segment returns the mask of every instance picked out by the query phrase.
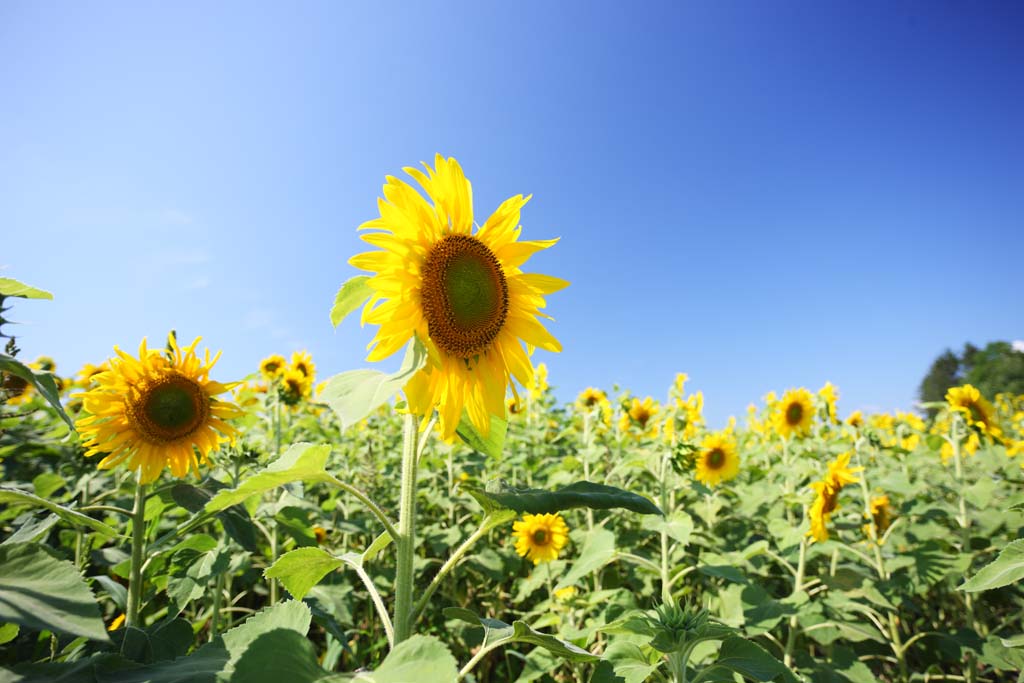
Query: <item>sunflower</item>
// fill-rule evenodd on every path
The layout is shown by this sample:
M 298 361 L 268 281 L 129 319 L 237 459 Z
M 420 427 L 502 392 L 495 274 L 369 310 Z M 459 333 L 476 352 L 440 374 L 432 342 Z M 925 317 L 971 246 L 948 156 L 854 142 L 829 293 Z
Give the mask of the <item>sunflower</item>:
M 301 373 L 311 387 L 315 379 L 315 364 L 313 363 L 311 355 L 306 350 L 293 352 L 291 359 L 291 367 Z
M 295 405 L 304 397 L 308 396 L 310 392 L 310 386 L 307 377 L 298 370 L 291 367 L 284 371 L 279 389 L 281 400 L 286 404 L 291 406 Z
M 381 325 L 370 344 L 370 362 L 388 358 L 415 336 L 427 347 L 428 364 L 405 385 L 405 392 L 412 412 L 423 416 L 438 408 L 442 437 L 452 439 L 464 412 L 481 435 L 489 434 L 490 415 L 505 417 L 505 397 L 514 377 L 524 388 L 533 386 L 534 371 L 529 357 L 535 347 L 560 352 L 561 345 L 537 319 L 545 305 L 545 296 L 569 285 L 562 279 L 520 270 L 532 253 L 554 246 L 557 240 L 520 241 L 520 211 L 530 198 L 518 194 L 506 200 L 474 233 L 471 185 L 455 159 L 436 156 L 434 169 L 424 163 L 426 173 L 414 168 L 403 169 L 419 183 L 426 198 L 405 182 L 388 175 L 378 204 L 380 216 L 359 227 L 379 231 L 364 235 L 362 239 L 382 250 L 358 254 L 348 261 L 356 268 L 374 273 L 366 283 L 374 291 L 363 310 L 362 322 Z
M 808 511 L 810 522 L 810 528 L 807 535 L 812 537 L 815 541 L 823 542 L 829 539 L 828 523 L 832 514 L 839 509 L 838 500 L 839 489 L 832 487 L 828 481 L 818 481 L 811 484 L 817 495 L 815 500 Z
M 969 425 L 975 426 L 985 432 L 997 437 L 1001 435 L 1001 431 L 997 423 L 993 407 L 977 388 L 968 384 L 963 386 L 950 388 L 946 395 L 946 399 L 953 410 L 962 414 Z
M 777 433 L 784 438 L 806 434 L 810 429 L 813 419 L 814 410 L 811 393 L 803 388 L 787 391 L 782 398 L 774 407 L 774 425 Z
M 864 422 L 864 418 L 863 414 L 861 410 L 856 410 L 849 415 L 846 420 L 846 424 L 850 426 L 855 428 L 859 428 L 863 426 Z
M 841 454 L 832 462 L 828 464 L 828 473 L 825 480 L 832 488 L 838 490 L 849 484 L 856 483 L 860 481 L 854 474 L 863 470 L 863 467 L 849 467 L 850 459 L 852 455 L 852 450 Z
M 100 469 L 108 469 L 126 461 L 131 469 L 139 471 L 140 482 L 144 484 L 154 481 L 165 467 L 169 467 L 175 477 L 184 477 L 193 467 L 198 474 L 199 461 L 207 462 L 209 453 L 237 432 L 224 421 L 242 414 L 234 404 L 217 400 L 215 396 L 229 390 L 232 386 L 210 380 L 207 376 L 221 354 L 211 359 L 208 349 L 202 359 L 195 353 L 199 338 L 183 350 L 171 336 L 166 353 L 148 348 L 143 338 L 137 359 L 115 347 L 116 357 L 109 361 L 109 371 L 93 376 L 94 388 L 80 395 L 87 416 L 75 421 L 88 457 L 98 454 L 106 454 L 98 465 Z
M 620 429 L 625 432 L 632 426 L 636 426 L 642 433 L 646 431 L 649 425 L 657 425 L 652 419 L 659 411 L 659 405 L 649 396 L 642 401 L 636 397 L 632 398 L 632 402 L 625 406 L 626 409 L 620 420 Z
M 530 398 L 534 401 L 539 401 L 550 387 L 547 381 L 548 375 L 548 369 L 545 363 L 540 363 L 535 367 L 534 380 L 529 387 Z
M 85 363 L 79 371 L 77 375 L 77 382 L 80 387 L 85 388 L 89 387 L 94 377 L 109 370 L 108 362 L 104 362 L 99 365 L 95 365 L 90 363 Z
M 839 397 L 837 388 L 830 382 L 826 382 L 824 386 L 819 390 L 818 395 L 824 402 L 827 416 L 834 423 L 837 419 L 836 404 Z
M 532 560 L 535 565 L 557 559 L 559 553 L 568 541 L 568 528 L 564 520 L 558 513 L 553 514 L 524 514 L 523 519 L 513 523 L 514 536 L 516 540 L 515 546 L 518 554 Z
M 876 534 L 876 540 L 881 541 L 881 538 L 892 523 L 892 516 L 889 497 L 886 495 L 875 497 L 871 499 L 870 506 L 870 510 Z
M 609 404 L 609 401 L 605 392 L 599 389 L 588 387 L 581 392 L 577 397 L 575 404 L 577 409 L 582 412 L 594 409 Z
M 730 434 L 724 432 L 707 435 L 704 439 L 695 462 L 695 478 L 708 486 L 715 486 L 722 482 L 732 480 L 739 473 L 739 460 L 735 441 Z
M 286 362 L 283 356 L 277 354 L 273 354 L 261 360 L 259 370 L 261 375 L 267 380 L 271 381 L 282 376 L 286 367 Z

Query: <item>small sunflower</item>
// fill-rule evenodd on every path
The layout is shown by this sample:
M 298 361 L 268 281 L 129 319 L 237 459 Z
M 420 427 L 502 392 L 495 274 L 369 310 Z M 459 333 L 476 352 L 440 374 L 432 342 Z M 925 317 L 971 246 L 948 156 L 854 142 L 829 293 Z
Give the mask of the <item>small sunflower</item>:
M 839 397 L 837 388 L 830 382 L 826 382 L 824 386 L 819 390 L 818 395 L 824 403 L 827 416 L 830 421 L 837 422 L 837 415 L 836 404 Z
M 306 350 L 293 352 L 291 359 L 291 367 L 301 373 L 311 387 L 315 379 L 315 365 L 313 362 L 312 357 Z
M 415 336 L 427 347 L 428 364 L 404 386 L 411 412 L 424 416 L 437 408 L 443 438 L 452 439 L 464 412 L 481 435 L 489 434 L 491 415 L 505 417 L 505 397 L 515 378 L 523 387 L 533 387 L 535 373 L 529 357 L 535 347 L 560 352 L 561 345 L 538 320 L 546 303 L 544 297 L 569 285 L 567 281 L 550 276 L 524 272 L 520 269 L 531 255 L 554 245 L 558 240 L 520 241 L 520 211 L 530 198 L 517 195 L 507 199 L 475 232 L 471 186 L 457 160 L 436 155 L 434 167 L 424 164 L 427 173 L 414 168 L 403 169 L 417 181 L 427 198 L 403 181 L 388 175 L 378 207 L 381 215 L 359 227 L 379 231 L 364 235 L 363 240 L 381 249 L 357 255 L 348 261 L 356 268 L 374 273 L 366 283 L 374 291 L 363 310 L 362 321 L 380 326 L 370 345 L 370 362 L 390 357 Z
M 286 368 L 282 376 L 281 384 L 279 388 L 281 400 L 286 404 L 291 406 L 295 405 L 303 398 L 309 395 L 310 387 L 307 377 L 298 370 L 294 368 Z
M 606 393 L 599 389 L 588 387 L 577 396 L 576 403 L 577 409 L 582 412 L 600 407 L 609 403 Z
M 695 462 L 695 478 L 706 485 L 714 487 L 720 483 L 733 479 L 739 472 L 739 458 L 735 441 L 729 433 L 722 433 L 708 434 L 703 441 Z
M 885 495 L 872 498 L 870 505 L 870 510 L 878 541 L 880 542 L 882 536 L 891 525 L 892 521 L 892 515 L 889 496 Z
M 634 397 L 620 420 L 620 428 L 624 431 L 628 430 L 631 425 L 637 427 L 641 433 L 645 432 L 651 424 L 655 424 L 652 418 L 659 412 L 659 405 L 649 396 L 642 400 Z
M 568 528 L 562 517 L 557 514 L 524 514 L 523 520 L 514 522 L 513 526 L 516 550 L 519 555 L 531 560 L 535 565 L 557 559 L 559 552 L 564 548 L 568 541 Z
M 974 386 L 968 384 L 963 386 L 950 388 L 946 395 L 946 399 L 952 409 L 962 414 L 969 425 L 975 426 L 987 433 L 997 436 L 1001 436 L 1001 431 L 998 425 L 993 406 L 989 402 Z
M 855 428 L 859 428 L 863 426 L 864 422 L 864 418 L 862 410 L 856 410 L 849 415 L 846 419 L 846 424 L 850 426 Z
M 804 388 L 787 390 L 781 400 L 774 405 L 774 425 L 777 433 L 784 438 L 790 438 L 808 433 L 813 422 L 814 410 L 811 393 Z
M 262 377 L 269 381 L 276 379 L 282 376 L 286 367 L 286 362 L 283 356 L 277 354 L 273 354 L 261 360 L 259 369 Z
M 237 432 L 224 421 L 242 414 L 234 404 L 213 398 L 232 387 L 210 380 L 208 374 L 219 358 L 219 353 L 211 359 L 208 349 L 202 359 L 195 353 L 199 338 L 186 348 L 180 348 L 172 335 L 167 353 L 147 348 L 145 338 L 140 345 L 138 359 L 114 347 L 118 357 L 109 360 L 109 370 L 93 377 L 94 387 L 80 396 L 87 415 L 75 422 L 88 456 L 106 454 L 97 467 L 106 470 L 126 461 L 131 469 L 139 471 L 140 482 L 144 484 L 154 481 L 165 467 L 169 467 L 175 477 L 185 477 L 193 467 L 198 474 L 199 461 L 207 462 L 209 453 Z
M 832 487 L 828 481 L 818 481 L 811 484 L 817 495 L 815 500 L 808 511 L 810 523 L 810 528 L 807 534 L 816 541 L 823 542 L 829 539 L 828 524 L 832 514 L 839 509 L 838 500 L 839 489 Z
M 533 401 L 537 401 L 541 399 L 549 388 L 548 379 L 548 369 L 545 363 L 540 363 L 535 367 L 534 379 L 529 388 L 530 397 Z

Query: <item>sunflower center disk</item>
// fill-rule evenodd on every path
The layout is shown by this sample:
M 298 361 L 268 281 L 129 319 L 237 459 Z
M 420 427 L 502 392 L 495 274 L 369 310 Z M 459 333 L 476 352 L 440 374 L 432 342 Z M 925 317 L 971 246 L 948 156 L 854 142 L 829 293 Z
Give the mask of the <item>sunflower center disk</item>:
M 533 532 L 533 539 L 534 543 L 538 545 L 542 545 L 546 544 L 547 540 L 547 531 L 539 529 Z
M 725 459 L 725 455 L 723 451 L 718 449 L 714 449 L 709 454 L 707 460 L 708 466 L 712 469 L 719 469 L 724 465 Z
M 476 238 L 466 235 L 449 235 L 435 245 L 424 263 L 422 289 L 422 305 L 431 338 L 443 351 L 461 358 L 469 358 L 485 350 L 499 333 L 506 319 L 509 302 L 507 282 L 499 262 L 491 250 Z
M 206 422 L 209 411 L 207 397 L 201 387 L 195 382 L 185 378 L 178 377 L 165 380 L 143 392 L 139 402 L 130 413 L 139 427 L 139 431 L 152 441 L 162 443 L 189 435 Z
M 803 407 L 798 403 L 792 403 L 787 407 L 786 414 L 787 422 L 791 425 L 796 425 L 800 423 L 803 416 Z

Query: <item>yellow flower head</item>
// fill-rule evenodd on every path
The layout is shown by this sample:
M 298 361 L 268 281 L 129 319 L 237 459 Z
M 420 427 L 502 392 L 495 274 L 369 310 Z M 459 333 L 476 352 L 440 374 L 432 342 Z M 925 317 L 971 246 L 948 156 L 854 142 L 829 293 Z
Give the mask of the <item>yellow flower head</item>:
M 828 523 L 832 514 L 839 509 L 838 500 L 839 489 L 832 487 L 828 481 L 818 481 L 811 484 L 817 495 L 815 500 L 808 511 L 810 523 L 810 528 L 807 534 L 816 541 L 823 542 L 829 539 Z
M 892 521 L 892 514 L 890 504 L 890 498 L 886 495 L 875 497 L 871 499 L 870 506 L 870 510 L 877 537 L 880 542 L 882 536 L 891 525 Z
M 826 382 L 824 386 L 818 392 L 819 397 L 824 401 L 827 414 L 830 420 L 834 422 L 837 420 L 836 404 L 839 397 L 837 388 L 830 382 Z
M 310 386 L 307 376 L 303 375 L 301 371 L 293 367 L 288 367 L 283 374 L 281 384 L 279 389 L 281 398 L 287 405 L 295 405 L 304 397 L 308 396 L 310 392 Z
M 853 453 L 850 451 L 839 455 L 833 462 L 828 464 L 828 473 L 825 480 L 832 488 L 838 490 L 847 485 L 859 482 L 859 479 L 854 474 L 863 470 L 863 467 L 849 467 L 849 463 Z
M 362 321 L 381 326 L 371 343 L 370 362 L 388 358 L 416 336 L 427 348 L 428 363 L 404 388 L 413 414 L 424 415 L 437 408 L 443 438 L 451 439 L 464 411 L 480 434 L 489 434 L 490 415 L 505 417 L 505 397 L 514 377 L 524 387 L 533 387 L 534 370 L 529 357 L 535 347 L 560 352 L 561 346 L 539 321 L 546 296 L 567 286 L 568 281 L 520 270 L 531 255 L 554 245 L 558 240 L 520 241 L 519 213 L 530 197 L 516 195 L 503 202 L 475 233 L 471 186 L 456 160 L 436 155 L 434 169 L 424 163 L 426 172 L 413 168 L 404 169 L 422 187 L 423 195 L 404 181 L 388 175 L 378 207 L 381 216 L 360 226 L 375 231 L 362 238 L 381 250 L 356 255 L 348 262 L 356 268 L 374 273 L 366 283 L 374 291 L 363 310 Z
M 36 370 L 46 372 L 55 373 L 57 367 L 55 362 L 50 356 L 38 356 L 35 361 L 29 364 L 30 367 Z
M 561 515 L 556 514 L 524 514 L 523 520 L 514 522 L 513 526 L 516 550 L 519 555 L 531 560 L 535 565 L 557 559 L 558 555 L 568 542 L 568 528 Z
M 109 371 L 108 363 L 104 362 L 99 365 L 94 365 L 90 363 L 85 363 L 79 371 L 77 375 L 77 380 L 79 385 L 84 388 L 88 388 L 91 383 L 93 378 L 101 373 Z
M 788 390 L 780 401 L 774 404 L 773 422 L 777 433 L 784 438 L 804 435 L 809 432 L 813 421 L 814 411 L 811 394 L 804 388 Z
M 739 473 L 739 459 L 735 440 L 726 432 L 707 435 L 703 441 L 695 462 L 695 478 L 706 485 L 713 487 L 722 482 L 732 480 Z
M 259 369 L 261 375 L 266 379 L 271 381 L 282 376 L 286 368 L 286 362 L 283 356 L 277 354 L 273 354 L 261 360 Z
M 311 356 L 306 350 L 293 352 L 291 359 L 291 367 L 295 370 L 302 374 L 308 384 L 311 385 L 315 382 L 315 366 Z
M 946 395 L 946 399 L 953 410 L 962 414 L 969 425 L 975 426 L 987 433 L 997 436 L 1001 434 L 992 405 L 985 398 L 978 389 L 968 384 L 963 386 L 950 388 Z
M 141 483 L 153 482 L 166 466 L 175 477 L 184 477 L 193 467 L 198 474 L 199 461 L 207 462 L 209 453 L 237 432 L 224 421 L 242 414 L 234 404 L 213 398 L 232 387 L 210 380 L 208 374 L 219 358 L 219 353 L 211 359 L 208 349 L 202 359 L 195 353 L 199 338 L 182 350 L 172 336 L 167 353 L 148 349 L 144 338 L 140 346 L 138 359 L 114 347 L 118 357 L 110 359 L 110 370 L 94 376 L 94 388 L 77 396 L 82 398 L 84 410 L 88 415 L 75 421 L 88 457 L 98 454 L 105 454 L 98 467 L 108 469 L 126 461 L 130 469 L 138 471 Z
M 576 403 L 576 408 L 582 412 L 595 409 L 609 403 L 606 393 L 602 390 L 591 387 L 588 387 L 577 396 Z
M 855 428 L 859 428 L 863 426 L 864 422 L 864 417 L 862 411 L 856 410 L 849 415 L 846 420 L 846 424 L 850 426 Z
M 548 377 L 548 369 L 545 363 L 539 363 L 536 368 L 534 374 L 534 380 L 529 387 L 530 396 L 533 401 L 540 400 L 549 387 L 547 379 Z
M 555 599 L 561 602 L 567 602 L 573 598 L 578 594 L 578 589 L 574 584 L 563 588 L 557 589 L 553 592 Z

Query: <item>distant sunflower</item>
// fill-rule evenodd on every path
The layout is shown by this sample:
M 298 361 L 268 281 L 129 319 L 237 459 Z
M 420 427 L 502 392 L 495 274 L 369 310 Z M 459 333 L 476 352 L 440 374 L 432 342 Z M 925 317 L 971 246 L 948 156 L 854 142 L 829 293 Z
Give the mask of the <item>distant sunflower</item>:
M 577 410 L 586 411 L 606 405 L 609 401 L 605 392 L 599 389 L 588 387 L 577 396 L 576 403 Z
M 359 227 L 379 231 L 362 236 L 365 241 L 381 249 L 357 255 L 348 261 L 356 268 L 374 273 L 367 282 L 373 293 L 363 310 L 362 321 L 380 326 L 370 345 L 369 361 L 387 359 L 415 336 L 426 346 L 429 363 L 404 386 L 412 413 L 425 416 L 437 407 L 443 438 L 452 439 L 464 411 L 480 434 L 489 434 L 490 415 L 505 417 L 505 397 L 514 377 L 524 387 L 533 387 L 534 370 L 529 357 L 535 347 L 560 352 L 561 345 L 537 319 L 545 305 L 544 297 L 569 285 L 567 281 L 550 276 L 522 272 L 521 267 L 533 253 L 553 246 L 558 240 L 520 241 L 519 212 L 530 198 L 518 194 L 508 199 L 475 231 L 471 187 L 456 159 L 436 155 L 434 168 L 424 164 L 426 172 L 413 168 L 403 169 L 419 183 L 426 198 L 404 181 L 388 175 L 378 204 L 380 216 Z
M 854 474 L 863 470 L 863 467 L 849 467 L 849 463 L 852 456 L 852 450 L 839 455 L 833 462 L 828 464 L 828 473 L 825 480 L 833 488 L 837 490 L 849 484 L 856 483 L 860 481 Z
M 784 438 L 803 435 L 808 433 L 813 422 L 814 410 L 811 393 L 803 388 L 792 390 L 788 390 L 780 400 L 774 406 L 774 425 L 777 433 Z
M 646 430 L 653 417 L 659 412 L 659 405 L 649 396 L 642 401 L 634 397 L 623 415 L 620 426 L 623 431 L 627 430 L 632 424 L 639 428 L 641 432 Z
M 291 367 L 301 373 L 306 380 L 308 384 L 312 385 L 315 379 L 315 365 L 308 351 L 299 351 L 293 352 L 291 359 Z
M 825 404 L 825 409 L 828 419 L 833 422 L 837 422 L 837 414 L 836 405 L 839 397 L 837 388 L 830 382 L 826 382 L 824 386 L 819 390 L 818 394 Z
M 998 436 L 1002 433 L 997 422 L 994 408 L 978 389 L 968 383 L 960 387 L 954 387 L 949 389 L 946 395 L 946 399 L 952 409 L 963 414 L 969 425 L 977 426 L 987 433 Z
M 283 375 L 286 365 L 284 357 L 278 354 L 273 354 L 263 359 L 260 363 L 260 373 L 266 380 L 273 380 Z
M 810 529 L 807 534 L 816 541 L 823 542 L 829 539 L 828 524 L 832 514 L 839 509 L 838 500 L 838 494 L 840 489 L 832 487 L 828 481 L 818 481 L 811 484 L 817 495 L 815 500 L 808 511 L 810 523 Z
M 884 495 L 872 498 L 870 508 L 872 518 L 879 541 L 891 525 L 892 521 L 892 515 L 889 496 Z
M 524 514 L 523 520 L 514 522 L 513 527 L 517 553 L 533 561 L 535 565 L 557 559 L 558 555 L 568 542 L 568 528 L 562 517 L 557 514 Z
M 856 410 L 849 415 L 846 420 L 846 424 L 852 427 L 857 428 L 862 427 L 864 423 L 864 417 L 862 411 Z
M 695 462 L 695 478 L 708 486 L 715 486 L 722 482 L 732 480 L 739 473 L 739 458 L 735 441 L 729 434 L 724 433 L 708 434 L 703 441 Z
M 198 474 L 199 461 L 207 462 L 209 453 L 237 432 L 224 421 L 241 413 L 234 404 L 217 400 L 215 396 L 229 390 L 232 386 L 209 380 L 208 374 L 219 358 L 219 353 L 211 360 L 208 349 L 202 359 L 195 353 L 199 338 L 186 348 L 180 348 L 172 335 L 167 353 L 147 348 L 145 339 L 141 342 L 138 359 L 114 347 L 118 357 L 109 360 L 110 370 L 93 376 L 94 387 L 80 396 L 88 416 L 75 421 L 88 457 L 105 454 L 98 467 L 106 470 L 126 461 L 131 470 L 138 470 L 142 484 L 153 482 L 166 466 L 175 477 L 185 477 L 193 467 Z
M 310 386 L 306 377 L 298 370 L 294 368 L 287 368 L 284 372 L 282 376 L 281 384 L 279 388 L 281 399 L 288 405 L 295 405 L 304 397 L 308 396 L 310 392 Z

